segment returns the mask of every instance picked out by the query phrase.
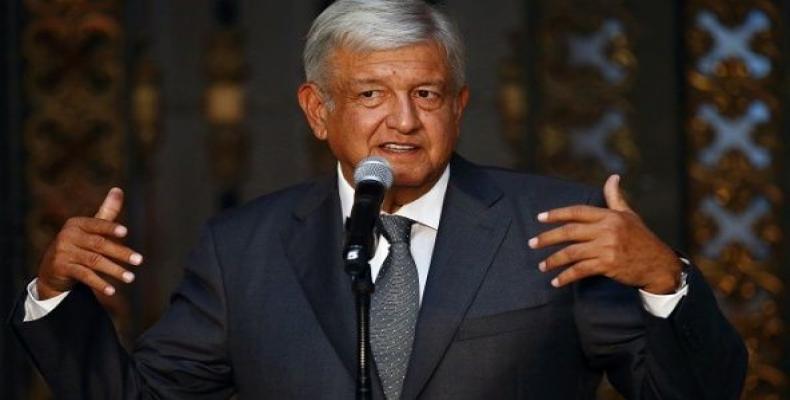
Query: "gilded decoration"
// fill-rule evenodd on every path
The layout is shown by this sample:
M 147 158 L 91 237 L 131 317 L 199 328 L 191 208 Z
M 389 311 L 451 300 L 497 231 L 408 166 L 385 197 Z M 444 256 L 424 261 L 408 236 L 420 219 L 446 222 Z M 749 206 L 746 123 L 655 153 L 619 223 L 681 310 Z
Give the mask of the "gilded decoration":
M 597 184 L 613 173 L 626 174 L 633 173 L 639 158 L 639 153 L 633 138 L 630 121 L 632 109 L 629 95 L 637 70 L 637 64 L 633 48 L 633 20 L 623 2 L 602 0 L 589 2 L 564 0 L 560 1 L 544 1 L 540 3 L 543 10 L 537 39 L 540 52 L 538 71 L 538 94 L 541 107 L 537 119 L 538 166 L 544 171 Z
M 124 132 L 121 114 L 121 88 L 123 84 L 123 33 L 118 19 L 119 6 L 116 2 L 80 0 L 50 2 L 29 0 L 25 3 L 28 19 L 23 35 L 25 94 L 29 110 L 24 129 L 24 137 L 27 154 L 27 179 L 30 196 L 30 206 L 27 223 L 30 240 L 31 259 L 35 264 L 66 218 L 75 215 L 92 215 L 111 186 L 119 184 L 124 174 Z
M 687 62 L 685 75 L 688 94 L 686 117 L 689 175 L 690 238 L 693 258 L 716 288 L 729 316 L 746 341 L 750 355 L 750 364 L 743 397 L 750 399 L 780 399 L 786 394 L 787 378 L 779 366 L 782 356 L 781 335 L 784 330 L 777 299 L 783 294 L 783 283 L 776 275 L 779 265 L 782 230 L 778 222 L 778 212 L 783 202 L 783 194 L 778 185 L 780 167 L 780 106 L 777 90 L 779 86 L 780 13 L 775 4 L 769 1 L 729 1 L 695 0 L 685 4 Z

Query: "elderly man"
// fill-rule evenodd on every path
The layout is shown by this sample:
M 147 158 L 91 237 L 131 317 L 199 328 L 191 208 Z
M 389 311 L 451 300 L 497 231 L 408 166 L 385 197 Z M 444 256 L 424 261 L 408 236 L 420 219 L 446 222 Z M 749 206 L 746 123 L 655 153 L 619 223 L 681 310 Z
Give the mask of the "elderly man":
M 185 276 L 163 318 L 140 339 L 131 355 L 119 346 L 112 324 L 92 293 L 114 294 L 103 274 L 131 283 L 135 276 L 119 264 L 140 265 L 142 256 L 118 243 L 127 230 L 114 222 L 122 204 L 122 191 L 113 189 L 94 218 L 70 218 L 44 257 L 37 277 L 14 315 L 13 326 L 59 399 L 113 398 L 227 398 L 233 394 L 250 399 L 346 399 L 354 397 L 355 335 L 353 296 L 340 259 L 344 217 L 349 215 L 353 200 L 352 172 L 361 159 L 375 154 L 390 161 L 395 181 L 384 200 L 380 236 L 371 264 L 378 291 L 373 294 L 371 332 L 374 363 L 374 399 L 557 399 L 592 398 L 604 372 L 626 398 L 717 399 L 738 398 L 747 359 L 743 343 L 719 311 L 712 293 L 699 272 L 682 260 L 647 229 L 619 194 L 618 177 L 610 177 L 601 191 L 547 178 L 476 166 L 453 153 L 469 91 L 464 82 L 462 44 L 453 26 L 442 13 L 420 1 L 339 0 L 317 18 L 309 34 L 304 54 L 307 82 L 298 89 L 298 100 L 317 139 L 326 141 L 339 162 L 337 175 L 267 195 L 210 221 L 186 267 Z

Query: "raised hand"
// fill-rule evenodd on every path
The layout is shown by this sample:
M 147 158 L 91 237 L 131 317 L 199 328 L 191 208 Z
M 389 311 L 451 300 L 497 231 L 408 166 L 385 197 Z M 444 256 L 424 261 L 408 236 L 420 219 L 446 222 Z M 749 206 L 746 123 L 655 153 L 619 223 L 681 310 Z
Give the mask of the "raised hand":
M 81 282 L 99 292 L 110 296 L 115 293 L 115 288 L 102 277 L 110 276 L 126 283 L 133 282 L 135 275 L 118 264 L 140 265 L 143 259 L 142 255 L 120 244 L 118 240 L 125 237 L 128 231 L 126 227 L 114 222 L 121 210 L 123 203 L 123 190 L 112 187 L 94 217 L 73 217 L 68 219 L 45 253 L 38 271 L 37 289 L 40 300 L 51 298 L 71 289 L 77 282 Z
M 541 271 L 549 271 L 561 268 L 565 268 L 551 283 L 557 288 L 590 276 L 603 275 L 629 286 L 640 288 L 652 293 L 663 294 L 674 292 L 679 286 L 681 262 L 672 250 L 652 233 L 626 202 L 619 188 L 619 176 L 611 175 L 604 185 L 604 194 L 608 208 L 579 205 L 551 210 L 538 214 L 538 220 L 543 223 L 562 224 L 529 240 L 529 246 L 535 249 L 560 244 L 569 244 L 538 264 Z

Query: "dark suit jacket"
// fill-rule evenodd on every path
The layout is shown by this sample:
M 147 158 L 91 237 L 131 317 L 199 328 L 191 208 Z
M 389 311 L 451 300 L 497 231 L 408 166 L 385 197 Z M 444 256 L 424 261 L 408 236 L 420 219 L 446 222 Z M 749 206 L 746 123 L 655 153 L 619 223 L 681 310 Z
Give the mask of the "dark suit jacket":
M 561 206 L 582 203 L 602 204 L 600 191 L 552 179 L 475 166 L 456 156 L 451 163 L 451 175 L 420 313 L 409 370 L 405 382 L 403 399 L 592 399 L 603 372 L 627 398 L 698 399 L 737 399 L 744 377 L 747 356 L 742 341 L 718 310 L 714 297 L 697 269 L 690 269 L 689 292 L 668 319 L 655 318 L 643 310 L 637 291 L 605 278 L 592 278 L 558 290 L 548 283 L 555 274 L 539 272 L 537 263 L 556 249 L 533 251 L 526 246 L 529 238 L 548 228 L 534 220 L 538 212 Z M 59 399 L 179 398 L 204 399 L 226 398 L 236 391 L 241 399 L 354 399 L 355 343 L 355 314 L 349 281 L 340 262 L 342 223 L 335 177 L 273 193 L 210 221 L 187 265 L 184 278 L 163 318 L 140 338 L 131 356 L 119 345 L 111 322 L 88 289 L 79 285 L 54 312 L 37 321 L 23 323 L 21 300 L 12 326 Z M 374 398 L 383 398 L 378 378 L 374 378 Z

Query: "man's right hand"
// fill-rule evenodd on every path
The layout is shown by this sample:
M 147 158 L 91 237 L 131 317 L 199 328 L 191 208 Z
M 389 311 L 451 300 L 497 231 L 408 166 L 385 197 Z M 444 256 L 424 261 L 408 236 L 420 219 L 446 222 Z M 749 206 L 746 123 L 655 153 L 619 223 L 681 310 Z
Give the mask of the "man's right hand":
M 40 300 L 48 299 L 70 290 L 76 283 L 81 282 L 99 292 L 110 296 L 115 293 L 115 288 L 101 276 L 110 276 L 124 282 L 131 283 L 134 279 L 134 274 L 122 267 L 119 263 L 137 265 L 142 263 L 142 255 L 118 243 L 117 240 L 126 236 L 128 228 L 114 222 L 121 210 L 123 202 L 123 190 L 113 187 L 108 193 L 97 213 L 94 217 L 73 217 L 68 219 L 45 253 L 38 272 L 37 289 Z

